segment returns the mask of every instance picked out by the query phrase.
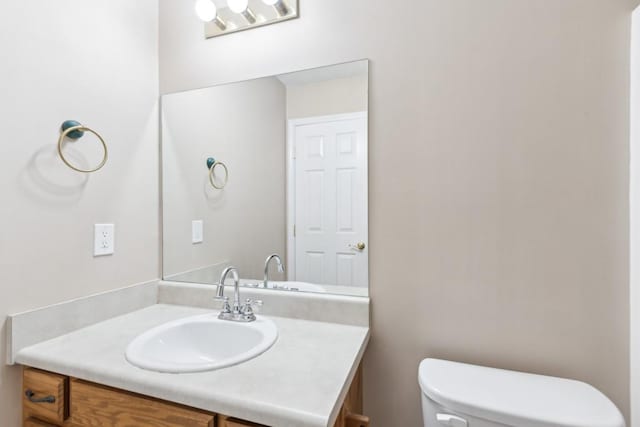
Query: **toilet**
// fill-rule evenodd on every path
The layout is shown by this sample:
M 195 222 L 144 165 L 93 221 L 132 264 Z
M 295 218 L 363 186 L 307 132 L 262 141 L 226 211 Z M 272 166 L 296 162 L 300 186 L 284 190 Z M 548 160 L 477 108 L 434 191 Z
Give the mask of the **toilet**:
M 507 426 L 520 427 L 625 427 L 624 418 L 616 406 L 603 394 L 592 386 L 578 381 L 484 367 L 435 359 L 424 359 L 419 366 L 419 382 L 422 393 L 423 427 L 503 427 Z

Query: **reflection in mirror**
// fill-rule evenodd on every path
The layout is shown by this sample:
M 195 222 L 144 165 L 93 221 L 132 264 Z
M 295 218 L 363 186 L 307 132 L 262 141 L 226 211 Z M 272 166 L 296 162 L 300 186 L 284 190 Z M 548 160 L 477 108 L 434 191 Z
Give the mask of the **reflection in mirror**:
M 242 285 L 260 288 L 368 296 L 368 182 L 367 178 L 368 126 L 368 62 L 364 60 L 167 95 L 162 97 L 163 227 L 163 275 L 166 280 L 217 285 L 224 269 L 231 265 L 238 268 Z

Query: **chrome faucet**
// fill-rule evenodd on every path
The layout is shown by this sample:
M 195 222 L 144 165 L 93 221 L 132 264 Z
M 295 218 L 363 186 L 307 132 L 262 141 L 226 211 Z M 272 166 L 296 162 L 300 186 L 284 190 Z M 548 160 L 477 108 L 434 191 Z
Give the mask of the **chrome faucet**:
M 240 291 L 238 271 L 237 268 L 230 266 L 223 271 L 217 288 L 216 299 L 223 299 L 223 306 L 218 319 L 242 322 L 251 322 L 256 320 L 256 317 L 253 311 L 253 306 L 262 306 L 262 301 L 247 299 L 244 305 L 241 306 L 240 301 Z M 227 277 L 231 272 L 234 282 L 234 298 L 233 307 L 230 306 L 228 297 L 224 296 L 224 286 Z
M 275 259 L 277 263 L 277 269 L 279 273 L 284 273 L 284 267 L 282 263 L 281 257 L 275 253 L 268 256 L 265 261 L 264 272 L 264 277 L 263 286 L 265 289 L 268 288 L 269 274 L 269 267 L 271 260 Z

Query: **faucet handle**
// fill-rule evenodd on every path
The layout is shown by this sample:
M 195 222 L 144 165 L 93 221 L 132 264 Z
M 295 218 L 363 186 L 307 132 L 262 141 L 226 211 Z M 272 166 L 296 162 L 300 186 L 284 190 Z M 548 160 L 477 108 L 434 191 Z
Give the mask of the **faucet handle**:
M 242 314 L 246 316 L 250 316 L 254 314 L 254 312 L 259 312 L 263 304 L 263 300 L 258 300 L 246 299 L 244 307 L 242 309 Z
M 231 309 L 229 301 L 229 297 L 223 296 L 225 297 L 215 297 L 214 300 L 220 301 L 221 299 L 222 303 L 221 314 L 226 314 L 231 313 Z

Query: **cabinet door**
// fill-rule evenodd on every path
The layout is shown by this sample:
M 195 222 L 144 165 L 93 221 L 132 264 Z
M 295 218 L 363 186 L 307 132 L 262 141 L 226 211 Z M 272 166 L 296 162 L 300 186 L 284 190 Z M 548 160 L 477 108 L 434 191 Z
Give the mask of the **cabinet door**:
M 214 427 L 215 415 L 201 411 L 114 389 L 73 379 L 71 383 L 70 399 L 71 403 L 71 415 L 70 424 L 74 427 L 126 427 L 130 426 L 147 427 Z

